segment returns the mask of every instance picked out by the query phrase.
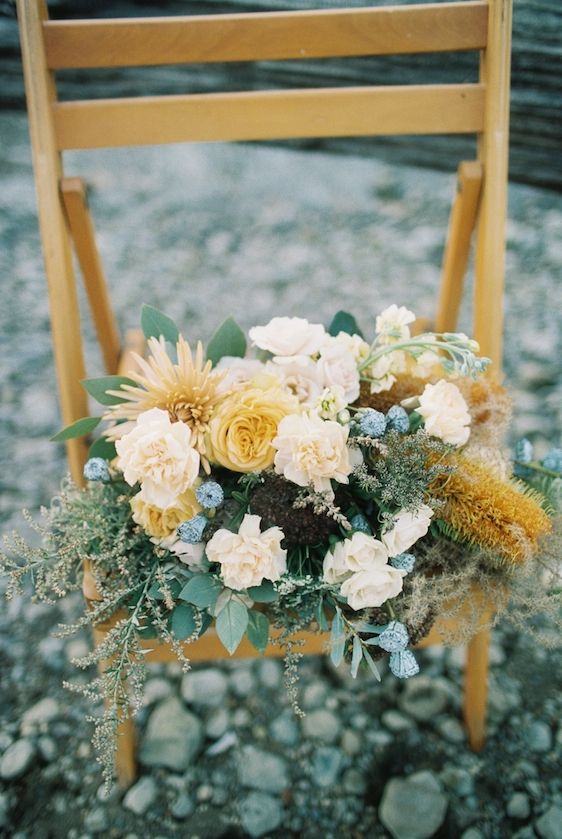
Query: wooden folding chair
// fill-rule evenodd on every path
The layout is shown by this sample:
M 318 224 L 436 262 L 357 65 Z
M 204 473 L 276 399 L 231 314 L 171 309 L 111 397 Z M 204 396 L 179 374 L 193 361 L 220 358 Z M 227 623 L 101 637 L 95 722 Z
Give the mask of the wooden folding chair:
M 443 269 L 443 278 L 435 326 L 440 330 L 454 331 L 473 228 L 477 229 L 475 270 L 474 333 L 483 354 L 494 360 L 493 375 L 500 375 L 507 174 L 511 19 L 511 0 L 483 0 L 407 6 L 165 18 L 49 21 L 45 0 L 18 0 L 18 6 L 39 219 L 51 307 L 52 331 L 63 421 L 68 424 L 87 414 L 86 396 L 79 382 L 85 375 L 76 287 L 71 258 L 71 239 L 77 251 L 107 369 L 111 374 L 126 365 L 127 350 L 122 349 L 108 297 L 82 181 L 64 176 L 63 157 L 65 150 L 200 141 L 235 141 L 338 136 L 469 133 L 477 136 L 477 160 L 460 164 Z M 479 83 L 360 87 L 163 96 L 58 102 L 54 74 L 60 69 L 217 62 L 298 59 L 469 50 L 480 52 Z M 472 748 L 481 749 L 484 743 L 488 668 L 489 631 L 485 624 L 469 645 L 466 659 L 464 715 Z M 118 779 L 126 787 L 135 777 L 135 735 L 132 720 L 122 722 L 117 755 Z M 217 637 L 211 631 L 185 651 L 194 661 L 226 657 Z M 67 443 L 72 476 L 80 484 L 87 449 L 84 439 Z M 303 633 L 306 653 L 322 653 L 327 638 L 311 632 Z M 171 660 L 173 653 L 163 644 L 147 656 L 148 661 Z M 85 596 L 96 599 L 92 575 L 85 569 Z M 420 646 L 440 643 L 441 621 Z M 243 641 L 236 655 L 253 657 L 255 650 Z M 99 625 L 94 632 L 97 643 L 108 627 Z M 280 647 L 269 646 L 265 655 L 280 655 Z

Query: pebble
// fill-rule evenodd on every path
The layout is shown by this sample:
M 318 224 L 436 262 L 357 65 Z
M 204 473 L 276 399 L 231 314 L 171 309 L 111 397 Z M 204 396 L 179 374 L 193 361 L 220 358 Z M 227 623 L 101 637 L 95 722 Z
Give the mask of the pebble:
M 223 753 L 227 751 L 238 743 L 238 735 L 234 732 L 228 731 L 205 751 L 208 756 L 215 756 Z
M 399 733 L 410 729 L 414 724 L 413 720 L 403 714 L 399 711 L 393 709 L 389 709 L 382 714 L 381 720 L 387 729 L 395 733 Z
M 506 809 L 507 815 L 511 818 L 519 819 L 523 820 L 529 817 L 531 810 L 530 802 L 527 795 L 521 792 L 517 792 L 513 794 L 508 802 Z
M 123 806 L 127 809 L 139 816 L 144 814 L 151 806 L 155 801 L 157 794 L 157 787 L 154 779 L 149 776 L 144 776 L 131 787 L 126 794 L 123 801 Z
M 139 754 L 140 762 L 148 766 L 165 767 L 174 771 L 185 771 L 201 749 L 203 742 L 203 726 L 200 720 L 186 709 L 177 697 L 171 697 L 158 704 L 150 716 Z
M 207 718 L 205 724 L 205 733 L 210 739 L 217 740 L 224 735 L 228 728 L 230 723 L 230 717 L 228 711 L 224 708 L 217 708 L 212 711 Z
M 474 827 L 471 827 L 463 832 L 460 839 L 485 839 L 484 835 L 479 829 Z
M 291 709 L 286 709 L 270 724 L 270 734 L 275 741 L 283 745 L 290 746 L 296 745 L 299 739 L 299 728 L 294 714 Z
M 288 787 L 289 782 L 286 763 L 280 756 L 266 752 L 251 745 L 246 745 L 240 750 L 237 763 L 240 783 L 244 786 L 270 793 L 279 793 Z
M 349 794 L 357 796 L 362 795 L 366 792 L 367 786 L 367 780 L 363 774 L 358 770 L 354 768 L 350 768 L 345 773 L 343 781 L 343 787 Z
M 1 757 L 0 764 L 0 777 L 4 780 L 13 780 L 19 778 L 30 768 L 35 754 L 35 750 L 31 742 L 26 739 L 20 739 L 11 744 Z
M 275 830 L 282 824 L 282 809 L 278 800 L 262 792 L 252 792 L 240 801 L 239 808 L 241 825 L 251 837 L 260 837 Z
M 552 805 L 535 823 L 534 827 L 541 839 L 562 839 L 562 807 Z
M 319 747 L 314 753 L 312 761 L 312 776 L 313 780 L 316 785 L 324 788 L 333 786 L 338 778 L 344 759 L 343 755 L 340 750 L 333 747 Z
M 474 780 L 471 774 L 465 769 L 455 766 L 451 766 L 446 768 L 441 772 L 440 777 L 444 784 L 458 794 L 459 796 L 464 797 L 471 795 L 474 791 Z
M 325 682 L 315 681 L 305 687 L 302 698 L 302 707 L 306 709 L 315 709 L 324 706 L 328 691 L 328 687 Z
M 42 736 L 38 738 L 37 745 L 40 754 L 45 762 L 50 763 L 55 760 L 57 753 L 57 747 L 55 742 L 50 736 Z
M 61 714 L 59 703 L 52 697 L 45 697 L 25 711 L 22 716 L 21 723 L 21 731 L 27 733 L 31 733 L 35 727 L 50 723 Z
M 449 699 L 449 694 L 443 683 L 443 680 L 430 678 L 422 674 L 415 679 L 407 681 L 398 701 L 401 709 L 415 719 L 422 722 L 434 720 L 445 708 Z
M 213 798 L 214 788 L 208 784 L 202 784 L 197 788 L 196 793 L 196 797 L 199 802 L 204 802 L 209 801 Z
M 276 659 L 265 659 L 258 662 L 257 667 L 257 673 L 259 680 L 263 686 L 269 689 L 274 689 L 280 687 L 282 680 L 282 665 Z
M 529 748 L 536 753 L 547 753 L 552 747 L 552 732 L 548 724 L 542 721 L 537 720 L 532 722 L 524 732 L 524 736 Z
M 105 833 L 108 827 L 108 821 L 106 811 L 101 808 L 96 808 L 87 812 L 84 818 L 84 825 L 85 829 L 94 834 Z
M 228 691 L 228 679 L 222 672 L 216 669 L 193 670 L 183 676 L 181 687 L 183 699 L 189 704 L 205 707 L 219 707 L 223 705 Z
M 245 698 L 250 695 L 254 689 L 255 685 L 254 677 L 250 669 L 246 668 L 239 668 L 232 671 L 229 678 L 230 684 L 234 694 L 239 698 Z
M 361 750 L 361 739 L 357 733 L 350 729 L 346 729 L 343 734 L 341 741 L 342 748 L 345 753 L 350 756 L 356 756 Z
M 318 709 L 307 714 L 304 718 L 302 722 L 303 729 L 305 736 L 320 740 L 325 743 L 334 743 L 339 737 L 341 730 L 341 723 L 339 719 L 333 712 L 323 709 Z
M 188 817 L 193 813 L 195 806 L 191 797 L 186 793 L 181 793 L 173 803 L 170 810 L 173 817 L 178 820 L 182 820 Z
M 236 709 L 233 714 L 233 723 L 237 728 L 241 728 L 245 727 L 249 725 L 251 721 L 251 716 L 249 712 L 246 708 L 242 707 Z
M 143 699 L 144 705 L 152 705 L 165 699 L 172 694 L 172 686 L 168 680 L 160 677 L 154 677 L 147 680 L 144 689 Z
M 459 720 L 448 716 L 447 718 L 440 720 L 437 727 L 439 732 L 444 738 L 453 743 L 464 743 L 466 739 L 465 729 Z
M 440 827 L 444 820 L 448 802 L 436 777 L 429 771 L 421 771 L 407 778 L 393 778 L 386 784 L 379 809 L 380 819 L 395 839 L 429 839 Z

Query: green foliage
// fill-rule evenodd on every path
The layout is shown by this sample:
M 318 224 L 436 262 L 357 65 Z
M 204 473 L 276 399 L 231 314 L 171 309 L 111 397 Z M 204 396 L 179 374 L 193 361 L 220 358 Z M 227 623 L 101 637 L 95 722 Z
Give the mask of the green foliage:
M 100 417 L 86 417 L 78 420 L 60 431 L 51 438 L 51 442 L 62 442 L 71 439 L 83 437 L 91 433 L 98 425 L 102 418 Z
M 339 666 L 343 659 L 345 651 L 346 641 L 346 637 L 344 625 L 340 610 L 337 609 L 332 620 L 331 633 L 331 637 L 330 641 L 331 645 L 330 656 L 335 667 Z
M 262 654 L 267 646 L 269 638 L 269 621 L 267 617 L 264 613 L 251 609 L 248 613 L 248 619 L 247 634 L 248 638 L 254 647 Z
M 100 457 L 109 461 L 116 457 L 116 452 L 115 443 L 102 436 L 101 436 L 90 446 L 88 454 L 89 458 Z
M 196 613 L 194 608 L 190 605 L 186 603 L 182 603 L 175 606 L 171 616 L 171 629 L 174 635 L 179 641 L 183 641 L 195 634 L 197 630 Z
M 256 603 L 270 603 L 278 599 L 278 594 L 270 581 L 264 580 L 260 586 L 252 587 L 248 588 L 248 594 Z
M 179 331 L 173 320 L 159 310 L 147 304 L 144 304 L 141 311 L 141 326 L 146 339 L 153 337 L 159 338 L 163 336 L 165 340 L 175 345 L 179 337 Z
M 340 310 L 336 314 L 332 320 L 328 329 L 330 336 L 336 336 L 341 332 L 342 332 L 352 335 L 356 334 L 363 338 L 363 334 L 359 328 L 356 320 L 354 316 L 344 311 Z
M 233 597 L 228 602 L 216 618 L 216 628 L 218 636 L 224 646 L 231 655 L 235 652 L 240 643 L 249 623 L 249 617 L 248 610 L 245 605 Z
M 243 331 L 232 317 L 228 317 L 218 328 L 210 340 L 207 349 L 207 357 L 215 366 L 222 357 L 227 356 L 244 357 L 246 350 L 246 338 Z
M 179 598 L 200 608 L 213 608 L 217 601 L 219 595 L 224 587 L 221 581 L 217 578 L 207 573 L 201 573 L 194 576 L 189 580 L 179 594 Z
M 112 375 L 103 377 L 81 380 L 81 383 L 88 393 L 98 402 L 103 405 L 109 406 L 121 403 L 126 400 L 122 397 L 106 393 L 110 390 L 115 391 L 121 389 L 122 385 L 136 386 L 136 383 L 130 378 L 123 376 Z

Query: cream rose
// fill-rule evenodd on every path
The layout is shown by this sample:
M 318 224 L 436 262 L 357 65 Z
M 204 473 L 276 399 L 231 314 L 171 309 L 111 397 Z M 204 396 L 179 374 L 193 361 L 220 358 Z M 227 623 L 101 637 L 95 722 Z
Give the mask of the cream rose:
M 356 360 L 353 354 L 335 339 L 333 339 L 322 347 L 318 364 L 322 374 L 324 386 L 331 387 L 336 385 L 343 388 L 345 401 L 349 404 L 353 402 L 358 398 L 360 390 L 360 376 Z
M 262 471 L 273 463 L 275 453 L 271 443 L 277 433 L 278 427 L 283 418 L 299 409 L 299 404 L 296 398 L 281 387 L 278 381 L 271 377 L 263 376 L 264 388 L 257 386 L 255 380 L 237 390 L 223 400 L 209 424 L 209 456 L 210 460 L 236 472 L 248 473 Z
M 415 314 L 403 306 L 399 307 L 393 303 L 376 318 L 376 332 L 379 334 L 377 339 L 379 344 L 389 344 L 395 341 L 404 340 L 410 337 L 410 331 L 408 325 L 416 320 Z
M 425 430 L 429 435 L 440 438 L 445 442 L 457 446 L 462 446 L 468 441 L 470 434 L 470 425 L 471 419 L 467 404 L 457 386 L 442 379 L 435 384 L 427 384 L 419 399 L 419 406 L 416 411 L 425 419 Z
M 342 595 L 347 598 L 347 602 L 352 609 L 356 610 L 379 607 L 387 600 L 396 596 L 402 591 L 403 581 L 406 571 L 394 568 L 387 564 L 378 564 L 367 570 L 362 570 L 353 574 L 343 582 L 340 590 Z
M 265 366 L 262 362 L 256 359 L 250 359 L 228 356 L 224 356 L 219 361 L 214 369 L 218 372 L 225 372 L 224 377 L 217 386 L 216 393 L 223 394 L 242 385 L 246 384 L 256 376 L 264 372 Z
M 382 542 L 362 532 L 355 532 L 352 537 L 336 543 L 327 553 L 324 559 L 323 572 L 323 578 L 329 583 L 336 583 L 345 578 L 354 572 L 371 569 L 379 565 L 386 565 L 388 558 L 388 552 Z
M 275 317 L 267 325 L 254 327 L 249 330 L 249 336 L 253 343 L 262 349 L 269 351 L 276 356 L 313 355 L 318 352 L 326 337 L 326 332 L 322 324 L 311 324 L 306 319 L 295 317 Z
M 183 522 L 190 519 L 200 512 L 202 508 L 197 501 L 194 490 L 190 488 L 179 496 L 173 506 L 162 509 L 146 502 L 139 493 L 132 498 L 130 502 L 133 520 L 143 528 L 147 534 L 160 544 L 168 542 L 171 536 L 175 542 L 175 532 L 178 526 Z
M 278 377 L 285 388 L 298 399 L 302 405 L 311 406 L 322 392 L 323 386 L 322 375 L 318 365 L 308 356 L 299 355 L 286 357 L 276 356 L 267 366 L 267 371 Z
M 123 473 L 126 482 L 132 486 L 137 482 L 141 483 L 141 497 L 146 503 L 154 505 L 162 510 L 174 505 L 180 495 L 193 485 L 198 475 L 200 464 L 200 455 L 192 445 L 192 434 L 190 428 L 183 422 L 171 423 L 168 412 L 154 408 L 139 414 L 133 429 L 116 442 L 116 449 L 118 457 L 118 467 Z
M 404 510 L 395 515 L 392 528 L 382 534 L 381 539 L 391 558 L 406 551 L 416 542 L 427 533 L 434 512 L 428 505 L 422 505 L 415 512 Z
M 349 483 L 348 475 L 353 469 L 346 444 L 348 438 L 349 428 L 332 421 L 324 421 L 314 412 L 300 415 L 291 415 L 284 418 L 279 425 L 277 436 L 273 439 L 272 444 L 277 451 L 274 459 L 275 471 L 299 486 L 313 486 L 314 490 L 332 492 L 330 480 L 333 479 L 341 483 Z
M 204 554 L 205 546 L 203 542 L 192 544 L 186 543 L 181 540 L 177 540 L 169 546 L 169 550 L 176 555 L 178 559 L 189 567 L 194 569 L 198 569 L 202 567 L 204 563 Z
M 221 566 L 221 576 L 226 586 L 237 591 L 261 584 L 264 579 L 276 581 L 286 572 L 286 550 L 281 548 L 281 542 L 284 537 L 283 531 L 277 527 L 272 527 L 260 533 L 260 516 L 246 514 L 236 534 L 224 529 L 218 530 L 207 543 L 206 550 L 207 557 L 210 562 L 218 562 Z

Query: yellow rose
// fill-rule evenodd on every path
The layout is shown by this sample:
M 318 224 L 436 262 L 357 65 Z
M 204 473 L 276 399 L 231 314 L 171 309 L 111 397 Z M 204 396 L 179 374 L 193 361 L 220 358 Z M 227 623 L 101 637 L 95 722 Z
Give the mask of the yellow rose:
M 182 522 L 190 519 L 200 512 L 202 508 L 197 501 L 194 489 L 189 489 L 178 497 L 176 504 L 166 509 L 162 509 L 143 500 L 140 493 L 134 496 L 130 502 L 133 520 L 143 528 L 148 535 L 160 541 L 174 534 L 177 528 Z
M 279 382 L 272 377 L 264 376 L 260 380 L 255 379 L 226 398 L 219 407 L 210 423 L 209 436 L 210 460 L 236 472 L 246 473 L 263 470 L 273 463 L 275 452 L 271 444 L 277 433 L 278 425 L 284 417 L 292 413 L 298 413 L 300 409 L 298 400 L 280 386 Z

